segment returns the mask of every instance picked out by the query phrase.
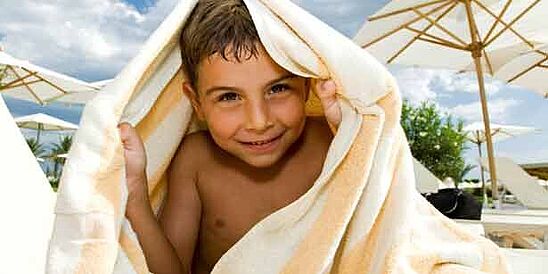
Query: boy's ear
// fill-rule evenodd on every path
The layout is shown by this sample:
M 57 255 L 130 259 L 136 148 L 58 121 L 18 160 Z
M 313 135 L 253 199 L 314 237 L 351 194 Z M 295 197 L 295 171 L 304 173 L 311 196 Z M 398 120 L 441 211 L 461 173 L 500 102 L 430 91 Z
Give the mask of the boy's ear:
M 198 96 L 197 90 L 195 90 L 189 82 L 184 82 L 183 85 L 183 91 L 184 93 L 190 101 L 191 104 L 199 120 L 204 120 L 204 116 L 201 107 Z

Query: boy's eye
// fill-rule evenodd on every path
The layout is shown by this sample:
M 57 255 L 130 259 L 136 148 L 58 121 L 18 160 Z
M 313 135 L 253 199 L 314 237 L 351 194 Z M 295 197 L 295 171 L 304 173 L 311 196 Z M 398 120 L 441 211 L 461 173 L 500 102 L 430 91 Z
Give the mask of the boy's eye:
M 233 92 L 228 92 L 223 94 L 218 97 L 218 101 L 231 101 L 238 100 L 240 97 L 237 93 Z
M 290 88 L 289 85 L 285 84 L 277 84 L 273 86 L 272 86 L 270 91 L 269 94 L 274 94 L 286 91 Z

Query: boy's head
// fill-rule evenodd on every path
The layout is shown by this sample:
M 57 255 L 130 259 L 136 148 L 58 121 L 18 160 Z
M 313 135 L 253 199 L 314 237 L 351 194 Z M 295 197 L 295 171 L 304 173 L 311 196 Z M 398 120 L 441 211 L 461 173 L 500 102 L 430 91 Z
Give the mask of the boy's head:
M 180 43 L 182 54 L 182 63 L 188 78 L 193 87 L 196 85 L 199 76 L 197 71 L 200 64 L 204 59 L 215 54 L 220 54 L 225 60 L 232 56 L 238 61 L 248 59 L 257 55 L 260 44 L 260 40 L 258 34 L 248 10 L 242 0 L 200 0 L 190 15 L 186 22 L 180 38 Z
M 248 10 L 241 0 L 200 0 L 191 14 L 183 30 L 180 41 L 184 67 L 189 80 L 182 87 L 192 103 L 199 118 L 206 121 L 211 136 L 219 147 L 252 166 L 259 167 L 268 167 L 278 162 L 293 143 L 300 137 L 306 121 L 305 106 L 309 83 L 307 79 L 297 76 L 282 68 L 272 60 L 262 45 Z

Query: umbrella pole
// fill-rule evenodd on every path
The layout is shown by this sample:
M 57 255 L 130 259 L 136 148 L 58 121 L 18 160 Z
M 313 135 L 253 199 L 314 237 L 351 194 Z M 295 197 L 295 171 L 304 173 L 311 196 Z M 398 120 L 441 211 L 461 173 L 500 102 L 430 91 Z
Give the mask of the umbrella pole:
M 488 205 L 488 202 L 486 188 L 484 176 L 484 169 L 480 162 L 480 174 L 482 186 L 482 199 L 483 199 L 482 203 L 484 206 L 484 207 Z M 479 155 L 480 160 L 481 162 L 482 155 L 481 146 L 481 142 L 479 142 L 477 143 Z M 477 133 L 478 141 L 479 139 L 479 131 L 475 132 Z
M 41 129 L 42 125 L 40 122 L 38 125 L 37 132 L 36 143 L 39 144 Z
M 474 56 L 474 60 L 476 67 L 476 72 L 479 84 L 481 104 L 482 108 L 483 120 L 486 133 L 485 135 L 486 139 L 488 159 L 489 163 L 489 169 L 491 181 L 492 191 L 492 196 L 493 200 L 499 199 L 498 198 L 497 188 L 496 171 L 494 159 L 494 153 L 491 133 L 489 116 L 487 106 L 486 96 L 485 92 L 483 75 L 480 62 L 479 56 Z
M 493 200 L 498 199 L 497 190 L 496 169 L 495 167 L 493 147 L 490 125 L 490 121 L 487 106 L 487 101 L 485 92 L 484 77 L 481 62 L 482 51 L 484 47 L 482 43 L 479 40 L 478 33 L 471 7 L 471 0 L 464 0 L 468 21 L 470 31 L 471 41 L 469 48 L 472 54 L 474 61 L 475 67 L 479 88 L 480 97 L 482 109 L 483 120 L 486 134 L 487 154 L 488 154 L 490 178 L 491 178 L 492 196 Z

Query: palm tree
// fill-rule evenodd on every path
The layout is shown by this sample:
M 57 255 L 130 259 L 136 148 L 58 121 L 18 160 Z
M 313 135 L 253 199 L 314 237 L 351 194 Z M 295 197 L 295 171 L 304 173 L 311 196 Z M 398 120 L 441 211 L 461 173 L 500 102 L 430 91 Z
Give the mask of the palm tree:
M 49 158 L 53 160 L 54 163 L 53 170 L 50 175 L 52 175 L 53 179 L 51 183 L 55 189 L 61 175 L 62 167 L 65 162 L 65 158 L 57 156 L 68 153 L 69 150 L 72 144 L 72 136 L 67 135 L 65 136 L 61 136 L 58 143 L 53 144 L 50 153 Z
M 43 144 L 38 142 L 36 138 L 26 138 L 26 141 L 29 147 L 36 158 L 44 156 L 46 150 Z

